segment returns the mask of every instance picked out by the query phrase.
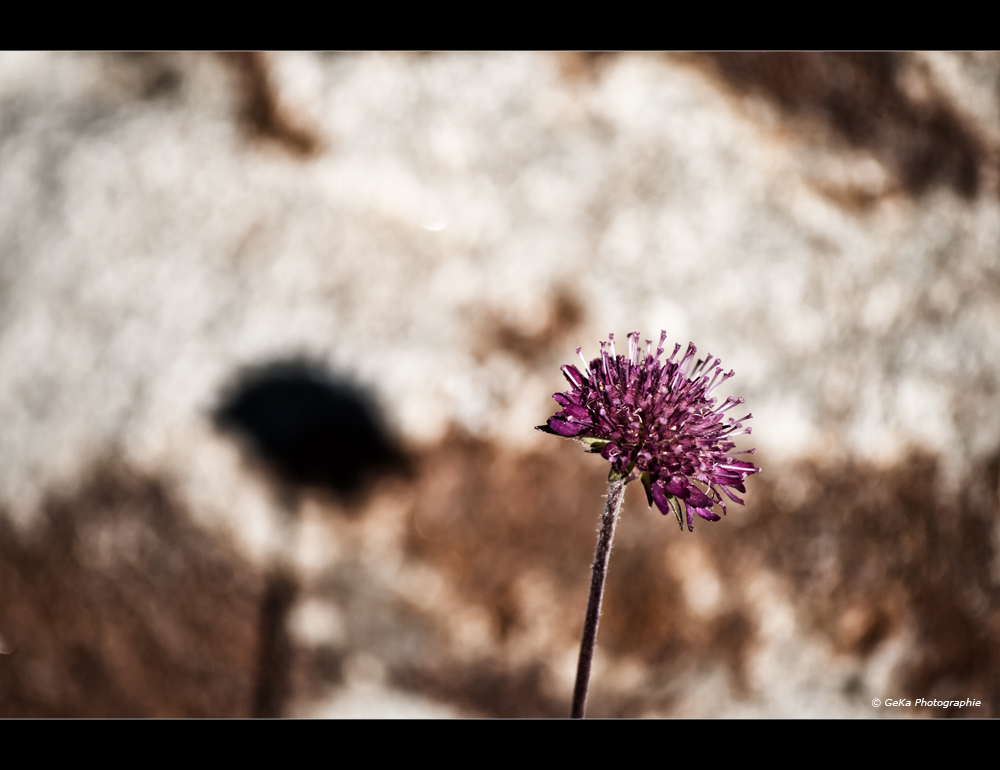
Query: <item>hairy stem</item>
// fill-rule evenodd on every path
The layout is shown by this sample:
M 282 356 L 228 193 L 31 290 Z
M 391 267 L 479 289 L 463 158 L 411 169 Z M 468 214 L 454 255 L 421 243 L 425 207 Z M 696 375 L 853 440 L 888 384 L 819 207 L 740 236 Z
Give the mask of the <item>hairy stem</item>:
M 625 490 L 625 480 L 619 480 L 611 483 L 608 494 L 594 559 L 591 584 L 580 654 L 571 714 L 571 718 L 583 718 L 585 714 L 591 667 L 596 640 L 605 580 L 612 541 Z

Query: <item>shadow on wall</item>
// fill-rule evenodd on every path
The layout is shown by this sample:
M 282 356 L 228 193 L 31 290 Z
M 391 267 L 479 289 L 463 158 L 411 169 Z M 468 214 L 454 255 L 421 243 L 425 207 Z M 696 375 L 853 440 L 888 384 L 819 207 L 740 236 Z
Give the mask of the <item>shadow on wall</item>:
M 369 483 L 386 473 L 408 470 L 406 458 L 388 434 L 373 405 L 362 391 L 333 376 L 322 365 L 302 360 L 275 362 L 243 373 L 232 386 L 214 415 L 217 427 L 242 438 L 252 457 L 264 463 L 275 483 L 283 529 L 295 536 L 302 491 L 312 489 L 332 494 L 342 502 L 356 503 Z M 290 567 L 291 555 L 278 551 L 266 574 L 259 618 L 259 644 L 253 716 L 274 718 L 284 715 L 292 690 L 294 648 L 288 632 L 289 617 L 299 595 L 299 582 Z
M 6 515 L 0 516 L 0 575 L 5 592 L 0 618 L 4 654 L 0 656 L 0 716 L 281 716 L 289 700 L 295 652 L 287 629 L 289 613 L 298 596 L 298 583 L 280 557 L 260 575 L 224 544 L 217 543 L 192 525 L 188 513 L 172 498 L 166 484 L 110 461 L 98 464 L 83 487 L 71 498 L 54 497 L 45 505 L 40 521 L 28 534 L 17 532 Z M 236 433 L 271 472 L 286 527 L 296 527 L 299 497 L 304 490 L 319 490 L 347 504 L 334 510 L 350 512 L 372 480 L 386 472 L 408 470 L 407 460 L 382 425 L 374 407 L 361 391 L 334 378 L 321 365 L 287 360 L 244 372 L 227 392 L 214 417 L 219 428 Z M 329 665 L 319 671 L 321 679 L 330 680 Z
M 214 416 L 217 427 L 242 437 L 253 455 L 275 472 L 280 484 L 296 489 L 317 488 L 347 499 L 353 498 L 375 477 L 385 472 L 407 470 L 406 458 L 389 434 L 371 401 L 362 391 L 335 377 L 320 365 L 301 360 L 278 361 L 246 372 L 228 390 Z

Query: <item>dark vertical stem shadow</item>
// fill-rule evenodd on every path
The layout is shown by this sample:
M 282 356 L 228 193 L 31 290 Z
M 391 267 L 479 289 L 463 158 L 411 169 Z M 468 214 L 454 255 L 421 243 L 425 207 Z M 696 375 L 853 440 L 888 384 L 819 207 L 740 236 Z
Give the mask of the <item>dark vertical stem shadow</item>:
M 295 487 L 286 487 L 279 492 L 280 513 L 277 552 L 267 573 L 260 604 L 258 635 L 259 643 L 253 707 L 253 716 L 263 718 L 277 718 L 283 716 L 291 695 L 293 644 L 288 628 L 290 615 L 300 589 L 292 568 L 299 527 L 300 495 Z
M 307 489 L 324 490 L 347 502 L 361 493 L 379 474 L 406 469 L 405 459 L 385 430 L 374 407 L 363 392 L 333 377 L 321 366 L 302 361 L 280 362 L 246 373 L 224 399 L 214 416 L 217 427 L 240 434 L 248 443 L 247 448 L 273 472 L 280 509 L 275 557 L 266 577 L 259 618 L 259 644 L 253 714 L 259 717 L 281 717 L 291 696 L 293 644 L 286 627 L 299 590 L 292 565 L 297 534 L 301 493 Z
M 298 592 L 298 587 L 293 577 L 286 570 L 274 569 L 267 577 L 261 604 L 259 622 L 259 646 L 253 712 L 254 717 L 275 718 L 282 716 L 290 694 L 292 646 L 287 627 L 288 617 Z

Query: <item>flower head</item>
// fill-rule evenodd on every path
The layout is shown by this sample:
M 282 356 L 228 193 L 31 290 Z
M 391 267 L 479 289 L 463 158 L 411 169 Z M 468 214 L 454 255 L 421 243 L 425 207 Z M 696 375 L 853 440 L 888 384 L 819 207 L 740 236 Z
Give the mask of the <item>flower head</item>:
M 629 333 L 629 355 L 615 354 L 614 335 L 601 344 L 601 355 L 588 363 L 577 348 L 585 369 L 566 364 L 561 368 L 572 389 L 552 396 L 563 408 L 538 430 L 580 440 L 611 463 L 610 481 L 641 478 L 651 507 L 654 502 L 662 513 L 674 512 L 683 530 L 681 501 L 685 506 L 688 529 L 693 531 L 693 514 L 714 522 L 721 518 L 712 510 L 718 504 L 725 515 L 726 504 L 722 493 L 735 503 L 744 504 L 732 491 L 745 492 L 744 481 L 748 475 L 761 471 L 753 463 L 736 459 L 734 455 L 754 453 L 754 449 L 735 453 L 732 437 L 752 431 L 742 423 L 752 417 L 751 413 L 737 420 L 723 415 L 745 399 L 729 397 L 721 404 L 712 395 L 734 372 L 722 373 L 720 360 L 709 355 L 695 360 L 697 349 L 692 343 L 678 361 L 679 343 L 669 357 L 661 361 L 666 332 L 662 332 L 654 355 L 651 341 L 647 341 L 645 355 L 639 351 L 639 332 Z

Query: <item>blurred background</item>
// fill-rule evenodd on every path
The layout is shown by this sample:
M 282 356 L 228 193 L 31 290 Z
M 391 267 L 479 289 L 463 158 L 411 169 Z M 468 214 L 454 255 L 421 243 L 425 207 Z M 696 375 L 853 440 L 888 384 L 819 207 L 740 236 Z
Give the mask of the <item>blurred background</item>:
M 747 505 L 685 533 L 630 488 L 611 559 L 587 715 L 613 717 L 1000 717 L 1000 55 L 993 53 L 845 54 L 1 53 L 0 74 L 0 716 L 564 717 L 568 712 L 608 466 L 573 443 L 533 431 L 558 408 L 549 396 L 566 388 L 558 365 L 595 354 L 608 332 L 694 343 L 737 371 L 724 393 L 746 397 L 761 474 L 748 479 Z M 979 699 L 973 708 L 872 708 L 871 699 Z

